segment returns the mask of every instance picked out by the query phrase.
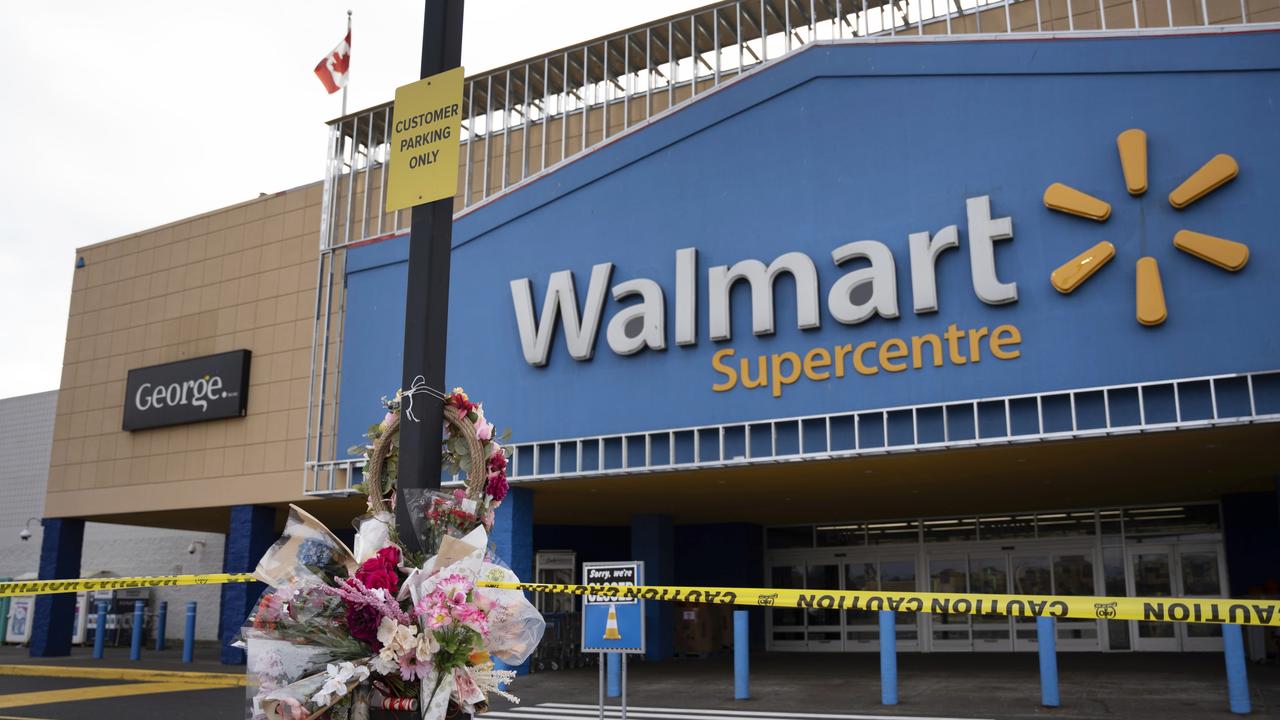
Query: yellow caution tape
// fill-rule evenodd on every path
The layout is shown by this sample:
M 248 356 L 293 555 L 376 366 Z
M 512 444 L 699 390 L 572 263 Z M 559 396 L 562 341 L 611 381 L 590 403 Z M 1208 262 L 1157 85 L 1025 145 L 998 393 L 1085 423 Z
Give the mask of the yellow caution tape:
M 1280 627 L 1280 600 L 1196 598 L 1067 596 L 910 592 L 798 590 L 794 589 L 544 584 L 483 581 L 477 584 L 484 587 L 611 598 L 822 610 L 922 612 L 942 614 L 992 615 L 1171 622 L 1224 623 Z M 0 597 L 153 587 L 165 587 L 257 582 L 252 573 L 201 575 L 167 575 L 115 578 L 21 581 L 0 583 Z
M 243 573 L 235 574 L 219 573 L 199 575 L 165 575 L 130 577 L 115 577 L 84 579 L 64 579 L 8 582 L 0 583 L 0 597 L 68 593 L 84 591 L 112 590 L 137 588 L 182 586 L 256 582 L 257 578 L 253 574 Z
M 943 614 L 1041 616 L 1060 618 L 1184 622 L 1280 626 L 1280 601 L 1200 598 L 1065 596 L 913 592 L 851 591 L 665 586 L 619 586 L 517 583 L 483 581 L 477 584 L 484 587 L 564 594 L 589 595 L 610 598 L 825 610 L 921 612 Z

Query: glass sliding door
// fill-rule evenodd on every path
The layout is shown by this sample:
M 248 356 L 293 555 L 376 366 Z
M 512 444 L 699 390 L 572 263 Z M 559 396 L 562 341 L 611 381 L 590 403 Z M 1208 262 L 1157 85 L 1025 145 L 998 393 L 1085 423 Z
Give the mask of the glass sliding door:
M 840 651 L 844 649 L 841 611 L 836 609 L 814 609 L 806 609 L 806 649 L 810 651 Z M 806 567 L 806 590 L 841 590 L 840 564 L 833 562 L 810 563 Z
M 877 651 L 879 647 L 878 613 L 862 610 L 845 610 L 845 649 L 852 651 Z M 845 590 L 876 590 L 880 588 L 878 563 L 874 560 L 857 559 L 845 563 Z
M 917 559 L 913 556 L 896 559 L 885 558 L 880 561 L 880 575 L 881 589 L 888 591 L 913 592 L 917 590 Z M 898 650 L 920 650 L 919 614 L 912 612 L 898 612 L 896 616 L 896 641 Z
M 1168 597 L 1174 595 L 1173 555 L 1171 546 L 1142 544 L 1133 546 L 1128 549 L 1129 562 L 1133 580 L 1133 597 Z M 1135 649 L 1141 651 L 1177 651 L 1179 647 L 1176 624 L 1167 622 L 1157 622 L 1137 621 Z
M 912 557 L 882 557 L 862 558 L 846 562 L 844 576 L 846 590 L 879 590 L 909 592 L 917 591 L 916 558 Z M 847 610 L 845 614 L 845 649 L 851 651 L 879 651 L 879 615 L 877 611 Z M 920 646 L 919 619 L 918 614 L 913 612 L 900 612 L 895 614 L 895 640 L 897 648 L 903 650 L 918 650 Z
M 1015 554 L 1011 556 L 1013 586 L 1015 595 L 1052 595 L 1051 559 L 1048 554 Z M 1014 649 L 1021 651 L 1034 651 L 1038 649 L 1036 619 L 1032 617 L 1020 617 L 1014 616 L 1012 620 L 1014 636 Z
M 1077 550 L 1066 550 L 1053 553 L 1053 594 L 1067 596 L 1095 596 L 1095 574 L 1093 549 L 1083 549 Z M 1099 639 L 1099 620 L 1060 618 L 1056 621 L 1057 645 L 1060 650 L 1101 650 Z
M 1218 546 L 1212 545 L 1199 546 L 1181 546 L 1177 548 L 1178 565 L 1179 597 L 1222 597 L 1226 590 L 1221 572 L 1222 560 Z M 1177 627 L 1183 651 L 1222 651 L 1222 633 L 1220 625 L 1204 623 L 1178 623 Z
M 1005 594 L 1009 593 L 1008 570 L 1008 555 L 1004 553 L 982 553 L 969 555 L 969 580 L 970 592 L 982 594 Z M 1011 636 L 1011 624 L 1009 616 L 1001 614 L 972 615 L 971 626 L 973 649 L 977 651 L 1008 651 L 1012 649 Z
M 768 649 L 787 650 L 806 650 L 804 610 L 797 608 L 774 607 L 768 611 L 769 635 Z M 803 589 L 805 584 L 805 564 L 801 562 L 789 564 L 773 564 L 770 568 L 770 587 L 784 589 Z
M 973 647 L 969 615 L 930 613 L 929 618 L 931 646 L 934 651 L 971 651 Z M 967 556 L 961 555 L 952 557 L 932 557 L 927 561 L 930 575 L 930 591 L 941 593 L 969 593 L 968 580 L 968 565 Z

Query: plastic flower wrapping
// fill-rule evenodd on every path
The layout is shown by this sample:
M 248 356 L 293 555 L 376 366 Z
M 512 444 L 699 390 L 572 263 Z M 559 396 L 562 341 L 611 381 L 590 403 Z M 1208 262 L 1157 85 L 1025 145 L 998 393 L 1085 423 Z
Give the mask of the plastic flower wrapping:
M 472 403 L 460 388 L 445 397 L 444 465 L 465 476 L 464 487 L 450 492 L 407 489 L 402 491 L 423 554 L 411 552 L 398 539 L 394 518 L 396 453 L 401 401 L 412 401 L 398 393 L 385 418 L 368 433 L 370 444 L 359 449 L 366 457 L 365 484 L 370 513 L 355 520 L 354 551 L 305 511 L 292 505 L 283 535 L 262 558 L 254 574 L 269 586 L 241 632 L 248 659 L 248 699 L 246 715 L 251 720 L 366 720 L 372 710 L 414 711 L 429 720 L 437 720 L 460 712 L 483 714 L 492 694 L 519 701 L 505 690 L 516 674 L 502 667 L 522 664 L 535 650 L 545 630 L 543 618 L 520 591 L 480 587 L 479 581 L 518 582 L 517 576 L 494 556 L 488 541 L 496 509 L 507 494 L 506 455 L 480 405 Z

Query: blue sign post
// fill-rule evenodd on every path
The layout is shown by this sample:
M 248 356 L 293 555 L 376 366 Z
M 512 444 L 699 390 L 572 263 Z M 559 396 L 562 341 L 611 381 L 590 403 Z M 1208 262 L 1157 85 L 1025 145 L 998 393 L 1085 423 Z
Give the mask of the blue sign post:
M 638 599 L 613 597 L 606 595 L 586 595 L 583 600 L 581 652 L 598 652 L 600 656 L 599 717 L 603 720 L 606 682 L 606 665 L 610 668 L 609 688 L 611 697 L 620 694 L 621 720 L 626 720 L 626 658 L 628 654 L 643 654 L 645 650 L 644 602 Z M 630 586 L 643 585 L 643 561 L 624 561 L 619 562 L 583 563 L 583 585 Z M 619 677 L 616 682 L 611 674 L 618 668 Z M 614 692 L 615 681 L 619 692 Z

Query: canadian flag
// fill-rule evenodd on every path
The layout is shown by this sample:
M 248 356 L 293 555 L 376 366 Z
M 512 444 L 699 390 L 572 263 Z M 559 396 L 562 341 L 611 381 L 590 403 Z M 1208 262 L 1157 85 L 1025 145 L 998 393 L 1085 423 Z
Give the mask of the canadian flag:
M 346 36 L 333 51 L 318 63 L 314 71 L 328 92 L 332 94 L 343 88 L 347 83 L 350 59 L 351 32 L 349 28 Z

